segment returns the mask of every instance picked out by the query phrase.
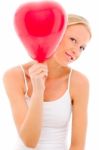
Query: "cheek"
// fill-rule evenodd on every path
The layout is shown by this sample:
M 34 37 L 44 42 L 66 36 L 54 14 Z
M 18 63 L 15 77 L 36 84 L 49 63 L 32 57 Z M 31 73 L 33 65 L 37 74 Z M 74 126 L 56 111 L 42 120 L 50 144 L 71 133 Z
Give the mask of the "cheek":
M 58 59 L 59 61 L 62 56 L 62 52 L 59 50 L 58 50 L 54 53 L 53 58 L 57 61 Z
M 58 58 L 60 54 L 58 49 L 54 54 L 53 56 L 54 58 Z
M 64 39 L 61 41 L 60 48 L 66 50 L 64 49 L 68 49 L 71 45 L 72 47 L 71 42 L 71 41 L 66 39 Z
M 61 48 L 66 46 L 67 45 L 67 41 L 66 38 L 63 38 L 60 43 L 59 46 Z

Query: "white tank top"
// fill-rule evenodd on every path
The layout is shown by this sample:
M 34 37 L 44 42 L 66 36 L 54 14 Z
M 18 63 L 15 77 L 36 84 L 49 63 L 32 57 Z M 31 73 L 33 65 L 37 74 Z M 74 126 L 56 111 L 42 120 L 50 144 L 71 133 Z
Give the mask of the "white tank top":
M 24 146 L 22 148 L 22 143 L 20 144 L 18 143 L 19 145 L 17 150 L 67 150 L 67 142 L 68 128 L 70 118 L 71 114 L 72 107 L 71 104 L 71 98 L 69 88 L 70 90 L 70 79 L 72 71 L 72 68 L 69 74 L 68 81 L 68 87 L 64 94 L 58 99 L 56 100 L 48 101 L 44 101 L 43 104 L 43 111 L 42 128 L 40 138 L 37 147 L 35 149 L 31 149 Z M 29 108 L 30 101 L 30 98 L 27 94 L 28 90 L 27 80 L 26 79 L 25 72 L 22 66 L 21 67 L 21 68 L 23 72 L 25 84 L 26 93 L 25 94 L 25 100 Z

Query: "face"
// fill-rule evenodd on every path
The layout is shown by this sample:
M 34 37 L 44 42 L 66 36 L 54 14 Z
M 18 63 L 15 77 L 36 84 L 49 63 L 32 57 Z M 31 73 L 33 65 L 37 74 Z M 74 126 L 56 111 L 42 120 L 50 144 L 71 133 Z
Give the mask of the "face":
M 62 40 L 59 45 L 54 55 L 53 56 L 58 63 L 64 66 L 68 65 L 67 64 L 72 62 L 79 58 L 81 54 L 85 49 L 87 44 L 90 39 L 90 34 L 85 25 L 81 24 L 76 24 L 78 25 L 72 25 L 67 28 Z

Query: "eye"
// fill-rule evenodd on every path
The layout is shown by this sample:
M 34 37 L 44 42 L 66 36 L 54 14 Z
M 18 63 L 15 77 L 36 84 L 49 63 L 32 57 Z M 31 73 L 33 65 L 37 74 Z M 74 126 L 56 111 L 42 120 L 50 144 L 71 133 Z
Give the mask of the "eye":
M 84 51 L 85 49 L 84 45 L 83 47 L 82 45 L 80 48 L 80 51 Z
M 75 43 L 78 41 L 74 38 L 72 37 L 69 39 Z

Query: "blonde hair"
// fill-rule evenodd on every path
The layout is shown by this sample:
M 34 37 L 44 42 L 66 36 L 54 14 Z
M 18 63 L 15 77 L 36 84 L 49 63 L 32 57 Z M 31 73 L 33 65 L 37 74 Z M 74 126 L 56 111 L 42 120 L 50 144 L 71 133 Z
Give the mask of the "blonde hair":
M 92 35 L 91 30 L 88 20 L 81 16 L 74 14 L 68 14 L 68 22 L 67 26 L 76 25 L 77 24 L 81 24 L 85 25 L 85 26 L 89 32 L 91 37 Z

